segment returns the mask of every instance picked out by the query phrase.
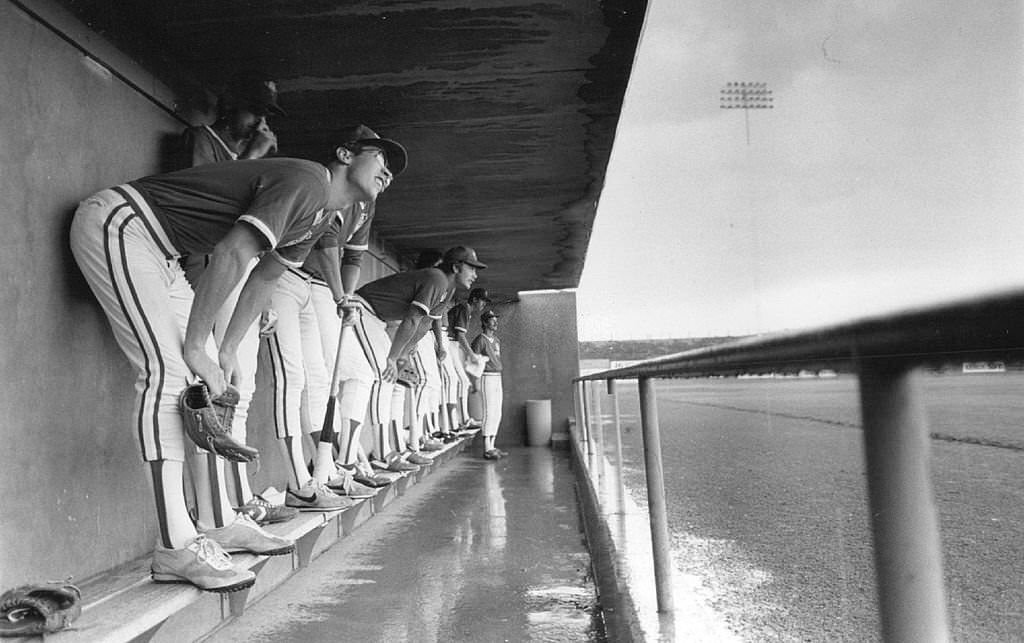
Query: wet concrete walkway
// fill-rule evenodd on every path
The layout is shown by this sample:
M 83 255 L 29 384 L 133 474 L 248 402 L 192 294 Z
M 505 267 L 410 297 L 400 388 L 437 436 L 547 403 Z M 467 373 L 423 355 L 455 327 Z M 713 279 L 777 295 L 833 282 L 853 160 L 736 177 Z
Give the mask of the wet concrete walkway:
M 510 449 L 511 455 L 497 462 L 481 460 L 472 447 L 331 548 L 284 585 L 248 609 L 243 616 L 214 634 L 209 641 L 375 641 L 400 642 L 603 641 L 595 587 L 590 574 L 590 560 L 581 532 L 567 452 L 525 447 Z

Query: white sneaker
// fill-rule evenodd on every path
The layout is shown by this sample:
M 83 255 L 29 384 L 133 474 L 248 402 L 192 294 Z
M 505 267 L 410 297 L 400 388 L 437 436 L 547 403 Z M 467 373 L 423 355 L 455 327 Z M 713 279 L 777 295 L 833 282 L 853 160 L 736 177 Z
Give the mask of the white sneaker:
M 151 566 L 151 575 L 154 582 L 161 583 L 190 583 L 203 590 L 222 593 L 237 591 L 252 586 L 255 581 L 255 574 L 249 570 L 236 568 L 231 561 L 231 557 L 216 542 L 209 539 L 203 534 L 199 534 L 183 548 L 175 549 L 159 546 L 155 549 Z
M 337 495 L 323 483 L 311 478 L 302 488 L 296 491 L 289 489 L 286 493 L 286 505 L 302 511 L 330 511 L 347 509 L 355 504 L 353 500 L 347 497 Z

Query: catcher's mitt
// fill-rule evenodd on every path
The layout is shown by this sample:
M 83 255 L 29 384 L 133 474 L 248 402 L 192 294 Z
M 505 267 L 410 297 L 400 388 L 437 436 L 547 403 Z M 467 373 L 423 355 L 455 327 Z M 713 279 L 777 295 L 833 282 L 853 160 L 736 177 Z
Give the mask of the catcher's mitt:
M 238 462 L 251 462 L 258 457 L 258 450 L 235 440 L 231 434 L 232 421 L 239 396 L 237 389 L 229 385 L 223 394 L 213 400 L 205 383 L 197 383 L 184 388 L 179 398 L 179 406 L 183 416 L 186 434 L 200 447 L 230 460 Z
M 0 597 L 0 636 L 10 637 L 35 635 L 59 631 L 66 627 L 81 614 L 81 592 L 77 587 L 67 582 L 45 582 L 43 583 L 20 586 L 5 592 Z
M 398 361 L 398 371 L 396 379 L 396 383 L 407 388 L 414 388 L 420 384 L 420 374 L 413 366 L 410 360 Z

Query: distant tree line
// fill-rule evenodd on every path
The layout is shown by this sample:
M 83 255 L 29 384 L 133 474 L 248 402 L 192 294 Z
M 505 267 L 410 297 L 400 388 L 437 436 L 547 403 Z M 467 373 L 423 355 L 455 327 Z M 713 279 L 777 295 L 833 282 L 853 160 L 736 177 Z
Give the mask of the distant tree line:
M 683 338 L 652 339 L 648 340 L 608 340 L 583 342 L 579 343 L 581 359 L 638 360 L 652 358 L 731 341 L 740 337 L 722 336 L 720 337 Z

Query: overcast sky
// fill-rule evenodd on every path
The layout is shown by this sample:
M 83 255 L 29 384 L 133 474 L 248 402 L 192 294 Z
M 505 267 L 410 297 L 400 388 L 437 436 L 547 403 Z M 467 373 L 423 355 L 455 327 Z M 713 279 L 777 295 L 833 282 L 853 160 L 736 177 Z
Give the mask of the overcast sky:
M 618 130 L 578 295 L 581 339 L 675 337 L 752 333 L 810 326 L 967 294 L 1024 285 L 1024 174 L 1022 16 L 1019 0 L 997 0 L 976 4 L 945 0 L 821 1 L 652 0 Z M 749 145 L 743 110 L 720 109 L 720 91 L 733 81 L 764 82 L 773 93 L 774 109 L 749 110 Z

